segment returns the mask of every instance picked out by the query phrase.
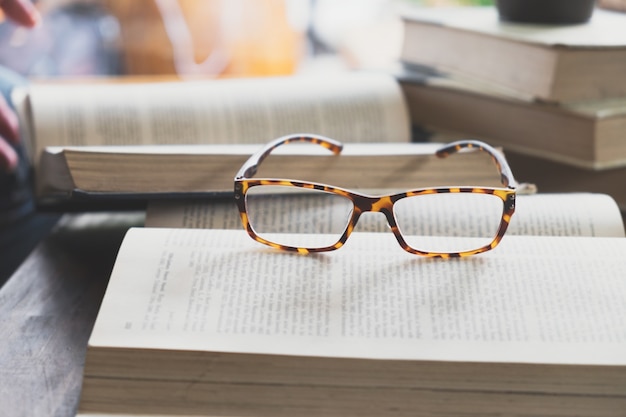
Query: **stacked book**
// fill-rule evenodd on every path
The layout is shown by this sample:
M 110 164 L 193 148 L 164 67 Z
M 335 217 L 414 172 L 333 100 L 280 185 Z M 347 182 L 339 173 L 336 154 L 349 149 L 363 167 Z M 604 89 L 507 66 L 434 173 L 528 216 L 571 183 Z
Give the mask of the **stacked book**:
M 589 22 L 584 24 L 559 26 L 507 23 L 500 21 L 495 8 L 489 7 L 414 9 L 404 16 L 404 41 L 401 56 L 407 70 L 403 78 L 403 88 L 409 104 L 412 122 L 430 132 L 457 134 L 479 138 L 503 147 L 518 179 L 536 183 L 541 191 L 591 191 L 611 194 L 618 202 L 622 210 L 626 209 L 626 188 L 621 186 L 626 178 L 626 29 L 626 14 L 597 9 Z

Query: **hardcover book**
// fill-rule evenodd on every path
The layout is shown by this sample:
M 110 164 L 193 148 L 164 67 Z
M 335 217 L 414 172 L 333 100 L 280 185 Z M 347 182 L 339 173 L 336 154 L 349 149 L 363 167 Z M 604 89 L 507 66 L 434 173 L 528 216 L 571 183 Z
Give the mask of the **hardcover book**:
M 626 16 L 620 13 L 597 9 L 588 23 L 573 25 L 542 25 L 504 22 L 500 20 L 495 7 L 421 8 L 414 7 L 408 10 L 404 16 L 405 31 L 401 59 L 408 63 L 430 66 L 452 73 L 460 73 L 479 80 L 510 88 L 521 93 L 546 101 L 569 101 L 592 100 L 626 96 L 626 33 L 623 29 L 626 24 Z

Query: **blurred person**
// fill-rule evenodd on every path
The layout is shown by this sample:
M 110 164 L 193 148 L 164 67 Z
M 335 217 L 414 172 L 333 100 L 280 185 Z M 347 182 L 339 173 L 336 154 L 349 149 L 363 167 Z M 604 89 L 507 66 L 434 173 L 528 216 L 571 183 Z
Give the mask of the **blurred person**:
M 29 169 L 22 146 L 19 142 L 19 133 L 18 118 L 9 103 L 12 89 L 17 85 L 24 84 L 26 80 L 13 71 L 0 67 L 0 258 L 0 286 L 4 283 L 42 236 L 49 231 L 56 220 L 57 215 L 35 215 L 29 181 Z M 5 17 L 22 26 L 31 28 L 38 25 L 41 18 L 39 13 L 30 0 L 0 0 L 0 7 Z
M 2 72 L 0 82 L 0 87 L 2 91 L 0 98 L 0 169 L 5 173 L 9 173 L 15 171 L 18 165 L 19 159 L 18 155 L 13 146 L 17 145 L 19 138 L 19 133 L 17 117 L 8 104 L 8 95 L 14 84 L 21 82 L 18 76 L 7 72 Z M 37 10 L 29 0 L 0 0 L 0 7 L 6 17 L 23 26 L 29 27 L 33 27 L 37 25 L 41 18 Z

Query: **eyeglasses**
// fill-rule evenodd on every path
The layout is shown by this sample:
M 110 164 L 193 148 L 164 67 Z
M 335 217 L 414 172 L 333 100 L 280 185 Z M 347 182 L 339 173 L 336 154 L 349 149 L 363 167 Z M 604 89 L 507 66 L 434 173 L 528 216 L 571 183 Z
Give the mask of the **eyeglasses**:
M 333 139 L 312 135 L 292 135 L 274 140 L 251 156 L 241 168 L 234 179 L 234 194 L 244 228 L 254 240 L 277 249 L 305 253 L 331 251 L 342 247 L 354 229 L 363 212 L 382 212 L 400 246 L 409 253 L 431 257 L 447 258 L 468 256 L 484 252 L 496 247 L 503 237 L 515 209 L 516 183 L 503 155 L 487 144 L 476 140 L 464 140 L 451 143 L 437 150 L 436 155 L 441 158 L 463 150 L 479 150 L 489 153 L 499 170 L 503 188 L 473 187 L 421 188 L 389 195 L 371 196 L 324 184 L 273 178 L 251 179 L 264 159 L 277 147 L 294 142 L 307 142 L 322 146 L 339 155 L 344 145 Z

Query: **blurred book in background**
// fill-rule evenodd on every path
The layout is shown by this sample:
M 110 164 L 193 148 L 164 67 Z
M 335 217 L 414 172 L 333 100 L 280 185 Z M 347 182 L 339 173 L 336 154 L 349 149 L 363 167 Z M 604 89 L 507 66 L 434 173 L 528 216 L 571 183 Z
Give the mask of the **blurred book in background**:
M 626 15 L 597 9 L 588 23 L 575 25 L 543 25 L 503 22 L 494 7 L 459 7 L 457 8 L 433 9 L 413 8 L 404 15 L 404 41 L 400 59 L 405 63 L 429 66 L 450 74 L 459 75 L 510 89 L 540 100 L 561 102 L 568 101 L 594 100 L 626 96 L 626 25 Z

